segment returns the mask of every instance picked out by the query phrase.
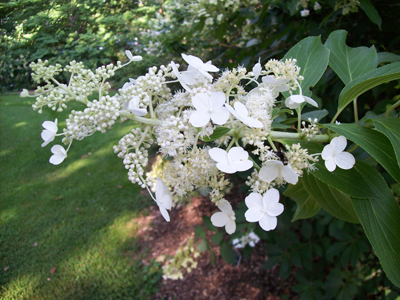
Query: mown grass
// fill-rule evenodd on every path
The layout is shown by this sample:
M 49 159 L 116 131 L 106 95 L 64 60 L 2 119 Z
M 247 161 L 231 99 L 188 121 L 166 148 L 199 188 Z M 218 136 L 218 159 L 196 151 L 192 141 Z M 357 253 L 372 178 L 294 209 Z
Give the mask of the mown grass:
M 46 109 L 41 115 L 31 109 L 34 98 L 21 98 L 17 95 L 0 95 L 0 130 L 1 134 L 0 155 L 0 189 L 1 193 L 0 208 L 0 299 L 145 299 L 156 290 L 161 275 L 156 263 L 149 266 L 142 265 L 140 254 L 135 261 L 126 259 L 124 253 L 138 250 L 138 246 L 135 237 L 136 228 L 130 221 L 138 215 L 146 207 L 152 204 L 148 197 L 140 195 L 140 189 L 129 182 L 121 160 L 113 153 L 112 146 L 118 143 L 119 139 L 132 128 L 132 123 L 116 124 L 113 129 L 104 134 L 98 133 L 82 141 L 73 143 L 65 161 L 56 167 L 48 162 L 51 155 L 50 149 L 53 144 L 61 144 L 60 137 L 44 148 L 40 146 L 42 142 L 40 135 L 43 121 L 59 118 L 59 128 L 65 127 L 65 120 L 69 111 L 58 113 Z

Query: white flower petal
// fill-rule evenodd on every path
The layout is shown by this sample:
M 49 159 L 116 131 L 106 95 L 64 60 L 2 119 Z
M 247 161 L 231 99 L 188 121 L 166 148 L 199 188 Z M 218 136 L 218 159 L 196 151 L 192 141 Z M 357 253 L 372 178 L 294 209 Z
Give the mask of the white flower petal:
M 254 79 L 257 80 L 262 70 L 262 67 L 260 63 L 260 57 L 258 63 L 255 64 L 252 70 L 252 71 L 254 75 Z
M 261 195 L 261 194 L 253 192 L 254 193 L 249 194 L 245 199 L 245 203 L 248 208 L 256 207 L 257 208 L 261 210 L 263 207 L 263 198 Z
M 226 107 L 222 107 L 218 109 L 217 109 L 211 113 L 211 120 L 216 124 L 221 125 L 225 124 L 228 120 L 230 115 L 228 109 L 227 111 Z
M 230 219 L 229 219 L 225 226 L 225 229 L 228 234 L 233 234 L 236 230 L 236 224 L 234 220 Z
M 196 110 L 207 111 L 208 111 L 212 108 L 209 105 L 209 98 L 210 98 L 207 94 L 203 93 L 197 93 L 192 99 L 192 104 Z
M 247 150 L 246 152 L 242 147 L 233 147 L 229 150 L 228 155 L 228 159 L 229 161 L 233 161 L 248 160 L 248 156 L 249 157 Z
M 248 117 L 248 111 L 245 105 L 238 101 L 234 103 L 234 108 L 237 113 L 241 119 L 247 117 Z
M 225 103 L 226 97 L 224 93 L 222 92 L 215 92 L 211 94 L 210 99 L 211 104 L 211 108 L 215 110 L 221 108 Z
M 229 221 L 229 217 L 225 213 L 221 212 L 216 212 L 218 213 L 214 213 L 211 217 L 211 220 L 212 224 L 216 227 L 221 227 L 225 226 L 228 222 Z
M 245 217 L 248 222 L 257 222 L 261 220 L 264 216 L 264 213 L 260 209 L 256 207 L 252 207 L 247 210 L 245 214 Z
M 285 166 L 281 167 L 281 174 L 284 179 L 289 183 L 294 185 L 297 183 L 298 179 L 298 174 L 289 166 Z
M 22 89 L 24 90 L 20 93 L 20 97 L 29 97 L 29 91 L 26 89 Z
M 226 163 L 217 163 L 217 165 L 216 165 L 219 170 L 225 173 L 230 174 L 236 173 L 238 171 L 236 167 L 236 166 Z
M 268 231 L 275 229 L 277 225 L 277 218 L 275 217 L 267 215 L 269 214 L 264 214 L 264 216 L 259 222 L 260 225 L 263 230 Z
M 55 165 L 57 165 L 61 163 L 67 156 L 67 154 L 65 150 L 62 146 L 58 145 L 54 145 L 51 149 L 51 151 L 53 154 L 54 155 L 50 157 L 49 162 Z
M 240 163 L 235 163 L 235 167 L 238 172 L 241 172 L 246 171 L 253 167 L 253 162 L 249 160 L 245 160 L 247 161 L 238 162 Z
M 248 126 L 252 128 L 261 128 L 263 127 L 263 123 L 260 121 L 251 117 L 248 117 L 241 119 L 241 121 Z
M 276 178 L 278 177 L 280 170 L 281 166 L 283 166 L 283 163 L 279 161 L 267 161 L 264 165 L 259 172 L 259 178 L 264 181 L 267 182 L 271 182 Z
M 321 157 L 325 160 L 327 160 L 333 158 L 334 150 L 335 150 L 333 146 L 330 144 L 329 144 L 325 146 L 321 154 Z
M 54 122 L 50 121 L 46 121 L 42 123 L 42 126 L 46 129 L 56 134 L 58 130 L 57 123 L 57 117 Z
M 228 215 L 231 214 L 233 214 L 233 212 L 231 204 L 230 205 L 229 201 L 222 199 L 224 200 L 220 200 L 217 206 L 218 206 L 219 209 L 224 213 Z
M 227 163 L 228 161 L 228 155 L 226 151 L 220 148 L 211 148 L 213 149 L 209 149 L 208 152 L 210 156 L 214 161 L 219 162 Z
M 52 132 L 48 130 L 43 130 L 41 134 L 41 136 L 44 141 L 41 145 L 41 147 L 44 147 L 48 144 L 54 140 L 55 136 L 56 135 Z
M 165 207 L 164 207 L 160 205 L 158 205 L 159 208 L 162 215 L 167 222 L 170 222 L 170 219 L 169 214 Z
M 339 167 L 346 170 L 350 169 L 354 166 L 355 162 L 355 158 L 354 157 L 351 153 L 347 152 L 343 152 L 336 155 L 335 156 L 334 160 L 338 167 Z
M 281 203 L 277 203 L 275 204 L 270 204 L 267 209 L 267 213 L 271 216 L 275 216 L 275 217 L 280 215 L 284 211 L 284 207 Z
M 192 112 L 189 118 L 189 122 L 195 127 L 203 127 L 207 125 L 207 124 L 210 120 L 210 115 L 209 113 L 204 111 L 197 110 Z
M 278 190 L 274 188 L 271 188 L 264 194 L 263 199 L 263 207 L 266 208 L 271 204 L 277 204 L 279 201 L 280 195 Z
M 317 102 L 312 99 L 312 98 L 305 96 L 303 96 L 306 102 L 316 107 L 318 107 L 318 106 Z
M 192 85 L 196 83 L 196 80 L 194 76 L 193 77 L 193 73 L 190 73 L 186 71 L 187 72 L 182 72 L 181 75 L 185 83 L 189 85 Z
M 330 144 L 334 149 L 334 153 L 336 154 L 340 153 L 344 151 L 347 145 L 347 141 L 345 137 L 343 136 L 338 136 L 340 137 L 336 137 L 331 140 Z
M 334 158 L 330 158 L 326 160 L 325 161 L 325 165 L 327 169 L 331 172 L 333 172 L 336 168 L 336 164 L 334 160 Z

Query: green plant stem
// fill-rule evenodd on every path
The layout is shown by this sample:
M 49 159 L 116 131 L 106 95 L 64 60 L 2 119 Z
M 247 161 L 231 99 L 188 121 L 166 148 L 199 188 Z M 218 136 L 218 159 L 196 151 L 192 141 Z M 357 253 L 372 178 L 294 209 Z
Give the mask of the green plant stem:
M 234 137 L 233 137 L 226 150 L 228 152 L 233 145 L 237 139 Z
M 125 118 L 137 121 L 141 123 L 155 126 L 159 126 L 163 123 L 161 121 L 155 118 L 146 118 L 137 116 L 125 110 L 126 111 L 120 111 L 120 116 Z
M 268 141 L 270 145 L 275 152 L 277 152 L 277 149 L 274 144 L 270 136 L 268 136 Z
M 296 109 L 298 114 L 298 125 L 297 128 L 299 133 L 301 129 L 301 106 Z
M 353 102 L 354 110 L 354 114 L 355 122 L 358 126 L 359 124 L 358 110 L 357 105 L 357 98 L 355 98 Z
M 386 111 L 385 116 L 385 117 L 389 117 L 389 116 L 391 112 L 392 111 L 399 106 L 400 106 L 400 100 L 398 101 L 394 104 Z

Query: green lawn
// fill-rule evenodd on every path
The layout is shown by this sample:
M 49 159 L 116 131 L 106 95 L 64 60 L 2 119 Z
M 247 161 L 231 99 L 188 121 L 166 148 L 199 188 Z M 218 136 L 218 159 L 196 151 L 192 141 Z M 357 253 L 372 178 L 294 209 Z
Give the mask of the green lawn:
M 1 140 L 0 149 L 0 190 L 1 194 L 0 207 L 0 283 L 2 287 L 0 294 L 0 299 L 145 299 L 156 290 L 161 275 L 156 263 L 149 266 L 143 266 L 139 255 L 136 261 L 127 258 L 124 253 L 136 251 L 138 247 L 135 237 L 135 226 L 129 226 L 131 220 L 139 215 L 140 211 L 152 204 L 150 198 L 139 194 L 141 189 L 129 182 L 122 161 L 113 153 L 112 146 L 118 143 L 119 139 L 132 128 L 132 123 L 116 124 L 113 129 L 104 134 L 98 133 L 82 141 L 73 143 L 66 159 L 62 164 L 55 166 L 48 162 L 52 145 L 61 143 L 61 137 L 56 137 L 55 141 L 43 148 L 40 134 L 42 130 L 41 123 L 46 120 L 53 121 L 60 114 L 49 110 L 44 110 L 43 114 L 39 114 L 30 108 L 35 98 L 21 98 L 17 95 L 0 95 L 0 128 Z M 59 133 L 64 126 L 68 109 L 59 118 Z

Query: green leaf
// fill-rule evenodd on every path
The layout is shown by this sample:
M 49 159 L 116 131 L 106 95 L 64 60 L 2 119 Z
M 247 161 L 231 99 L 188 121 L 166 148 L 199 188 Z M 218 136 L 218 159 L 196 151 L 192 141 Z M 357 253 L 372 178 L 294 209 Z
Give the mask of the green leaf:
M 206 239 L 202 239 L 200 243 L 197 245 L 196 246 L 197 249 L 202 253 L 206 252 L 207 251 L 209 247 L 208 243 Z
M 335 217 L 342 220 L 353 223 L 359 223 L 357 216 L 352 205 L 350 197 L 336 189 L 327 185 L 316 178 L 312 174 L 303 173 L 303 183 L 306 190 L 318 203 L 322 208 Z
M 329 57 L 329 51 L 321 42 L 320 36 L 316 37 L 308 37 L 302 40 L 293 47 L 289 51 L 282 60 L 283 61 L 290 58 L 295 58 L 297 61 L 297 65 L 301 68 L 300 75 L 304 76 L 304 80 L 300 84 L 302 89 L 303 95 L 307 96 L 311 96 L 312 92 L 308 89 L 317 83 L 324 73 L 328 65 Z M 288 92 L 283 93 L 285 97 L 290 96 Z
M 346 40 L 347 32 L 344 30 L 338 30 L 331 33 L 326 41 L 325 46 L 331 51 L 330 54 L 329 65 L 346 85 L 363 74 L 377 68 L 377 55 L 376 50 L 373 45 L 371 48 L 363 47 L 353 48 L 346 46 Z
M 360 95 L 378 85 L 394 80 L 400 79 L 400 62 L 396 62 L 381 67 L 373 70 L 361 76 L 347 84 L 341 92 L 339 96 L 338 111 L 342 111 L 345 107 Z
M 204 136 L 200 137 L 201 140 L 207 142 L 213 141 L 218 139 L 224 136 L 231 130 L 230 128 L 222 127 L 218 126 L 220 127 L 216 127 L 213 133 L 209 136 Z
M 284 255 L 286 256 L 283 256 L 281 264 L 279 271 L 279 275 L 283 280 L 289 277 L 290 273 L 290 265 L 288 255 Z
M 195 229 L 195 236 L 199 238 L 204 238 L 206 237 L 206 233 L 204 229 L 201 225 L 197 225 Z
M 297 204 L 297 208 L 293 217 L 292 222 L 301 219 L 306 219 L 311 217 L 318 213 L 321 207 L 314 199 L 305 189 L 302 182 L 303 180 L 301 177 L 296 185 L 289 185 L 284 194 L 285 196 L 289 197 L 294 200 Z
M 287 113 L 291 115 L 293 112 L 292 110 L 288 109 L 286 109 L 274 108 L 272 112 L 271 119 L 273 119 L 283 114 Z
M 310 117 L 312 121 L 313 120 L 316 118 L 317 118 L 318 122 L 330 113 L 325 109 L 321 110 L 315 110 L 305 113 L 301 115 L 301 119 L 307 122 Z
M 223 238 L 223 233 L 220 231 L 217 232 L 217 233 L 213 235 L 211 239 L 212 243 L 216 244 L 214 245 L 219 245 L 221 242 Z
M 394 53 L 384 52 L 379 52 L 378 55 L 378 64 L 384 63 L 387 62 L 389 63 L 396 62 L 400 61 L 400 55 L 392 54 Z
M 367 164 L 359 164 L 356 168 L 368 183 L 371 187 L 372 185 L 376 192 L 367 199 L 362 199 L 352 198 L 353 205 L 366 234 L 374 250 L 377 255 L 388 278 L 398 287 L 400 286 L 400 208 L 379 172 Z
M 228 263 L 233 265 L 236 264 L 237 260 L 236 252 L 233 249 L 230 244 L 229 245 L 226 241 L 222 241 L 221 245 L 220 246 L 220 253 L 222 258 Z
M 354 124 L 325 124 L 324 126 L 337 133 L 343 136 L 357 144 L 372 156 L 377 162 L 381 164 L 396 181 L 400 183 L 400 170 L 393 147 L 389 139 L 382 133 L 378 131 Z
M 205 226 L 208 230 L 213 231 L 217 231 L 218 229 L 213 225 L 212 224 L 211 219 L 210 221 L 210 217 L 204 216 L 202 218 Z
M 360 5 L 361 9 L 365 12 L 369 19 L 381 29 L 382 20 L 378 12 L 375 8 L 371 3 L 370 0 L 360 0 Z
M 391 117 L 381 117 L 373 120 L 374 123 L 377 129 L 378 130 L 384 134 L 390 141 L 394 149 L 399 167 L 400 165 L 400 120 L 399 118 Z

